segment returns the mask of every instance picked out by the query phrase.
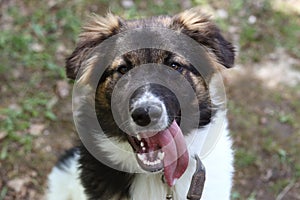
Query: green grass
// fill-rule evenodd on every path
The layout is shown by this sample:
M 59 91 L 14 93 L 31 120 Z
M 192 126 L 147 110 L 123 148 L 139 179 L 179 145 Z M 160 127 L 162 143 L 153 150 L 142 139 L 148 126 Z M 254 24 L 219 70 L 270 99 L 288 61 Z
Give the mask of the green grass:
M 4 141 L 0 150 L 1 151 L 0 156 L 0 160 L 5 160 L 8 155 L 7 153 L 9 149 L 9 144 L 13 143 L 17 143 L 22 146 L 26 153 L 30 152 L 32 145 L 33 136 L 28 133 L 28 130 L 31 124 L 35 121 L 47 121 L 56 119 L 56 115 L 53 113 L 51 104 L 49 104 L 49 97 L 45 96 L 42 92 L 36 95 L 37 96 L 30 97 L 21 102 L 20 103 L 19 107 L 15 108 L 6 108 L 0 109 L 0 114 L 4 119 L 0 123 L 0 131 L 4 131 L 8 133 L 6 140 Z
M 4 200 L 5 197 L 8 190 L 8 189 L 5 185 L 0 191 L 0 200 Z
M 44 2 L 36 1 L 28 1 L 22 5 L 29 11 L 24 14 L 19 6 L 10 6 L 5 14 L 9 16 L 13 19 L 10 29 L 0 31 L 0 57 L 1 61 L 0 66 L 0 75 L 7 83 L 7 90 L 6 95 L 1 96 L 0 116 L 4 119 L 0 121 L 0 130 L 9 133 L 2 144 L 0 150 L 0 160 L 6 159 L 11 149 L 9 143 L 15 143 L 22 146 L 27 152 L 31 150 L 33 137 L 27 132 L 32 122 L 40 121 L 55 120 L 56 116 L 53 112 L 51 100 L 53 101 L 51 88 L 53 87 L 51 80 L 65 79 L 64 60 L 65 55 L 58 55 L 57 49 L 61 45 L 73 45 L 77 39 L 81 22 L 80 17 L 73 14 L 81 9 L 82 4 L 77 4 L 73 2 L 68 3 L 64 2 L 60 3 L 57 8 L 51 10 Z M 16 76 L 13 74 L 17 71 L 23 71 L 26 73 Z M 16 105 L 16 108 L 9 107 L 9 105 Z M 17 94 L 17 98 L 11 98 Z M 29 9 L 36 7 L 40 9 Z M 69 42 L 63 43 L 66 39 Z
M 243 87 L 239 86 L 237 93 L 240 95 L 240 99 L 230 100 L 228 105 L 230 116 L 234 116 L 231 122 L 233 137 L 237 138 L 235 151 L 236 155 L 235 165 L 237 173 L 242 175 L 241 179 L 251 180 L 256 184 L 253 178 L 258 173 L 262 175 L 265 174 L 267 169 L 273 171 L 272 178 L 264 183 L 267 190 L 276 197 L 287 185 L 292 180 L 299 181 L 300 162 L 299 155 L 300 151 L 299 140 L 300 127 L 299 126 L 299 102 L 295 100 L 294 94 L 298 91 L 297 87 L 294 88 L 284 89 L 284 96 L 281 89 L 268 91 L 264 88 L 264 93 L 260 93 L 263 85 L 253 82 L 254 80 L 242 79 L 252 84 L 254 88 L 248 87 L 248 91 L 255 89 L 258 95 L 254 100 L 249 92 L 245 100 L 241 99 L 244 95 Z M 233 190 L 232 199 L 255 199 L 258 191 L 264 190 L 261 188 L 255 188 L 256 186 L 252 185 L 255 189 L 240 190 Z M 273 114 L 266 114 L 262 112 L 267 104 L 269 109 L 274 111 Z M 261 117 L 268 119 L 264 124 L 258 123 Z
M 240 168 L 248 167 L 249 166 L 254 165 L 257 158 L 257 157 L 254 153 L 249 150 L 248 151 L 245 149 L 240 148 L 236 153 L 236 166 L 238 166 Z
M 232 191 L 231 196 L 231 200 L 237 200 L 241 199 L 241 194 L 237 191 Z
M 211 1 L 217 4 L 221 4 L 225 10 L 229 13 L 229 19 L 217 19 L 218 24 L 226 30 L 227 27 L 223 24 L 231 24 L 239 27 L 240 35 L 239 43 L 241 48 L 240 51 L 243 52 L 240 56 L 240 61 L 243 63 L 259 62 L 263 57 L 278 47 L 284 48 L 294 57 L 300 58 L 300 51 L 299 47 L 300 39 L 299 37 L 300 33 L 300 19 L 291 14 L 290 15 L 285 12 L 274 10 L 272 6 L 272 1 L 266 0 L 253 1 L 235 0 L 227 0 L 228 3 L 216 3 L 216 1 Z M 248 20 L 251 15 L 256 16 L 256 21 L 254 24 L 250 24 Z
M 286 48 L 291 55 L 299 57 L 300 53 L 297 43 L 298 45 L 300 41 L 299 37 L 300 31 L 300 23 L 296 21 L 296 19 L 289 16 L 283 13 L 277 11 L 273 12 L 269 8 L 264 12 L 268 12 L 267 16 L 263 16 L 264 18 L 263 22 L 258 22 L 258 27 L 254 30 L 250 30 L 251 34 L 251 37 L 241 37 L 241 43 L 247 43 L 243 46 L 247 48 L 247 45 L 252 45 L 250 43 L 256 42 L 257 44 L 262 43 L 264 44 L 262 45 L 255 46 L 255 50 L 257 50 L 257 54 L 254 54 L 259 57 L 259 54 L 263 55 L 274 50 L 274 48 L 281 47 Z M 242 36 L 247 35 L 247 31 L 249 31 L 249 28 L 245 28 L 242 33 Z
M 176 13 L 180 11 L 180 6 L 179 1 L 167 0 L 159 2 L 161 3 L 156 3 L 150 0 L 143 1 L 141 0 L 137 0 L 132 7 L 125 9 L 116 1 L 112 2 L 110 6 L 109 7 L 112 12 L 120 15 L 126 19 L 139 18 L 155 15 L 170 15 Z
M 274 182 L 270 189 L 270 190 L 276 194 L 279 194 L 283 189 L 284 188 L 290 183 L 294 180 L 286 179 L 280 179 L 282 180 L 278 180 Z

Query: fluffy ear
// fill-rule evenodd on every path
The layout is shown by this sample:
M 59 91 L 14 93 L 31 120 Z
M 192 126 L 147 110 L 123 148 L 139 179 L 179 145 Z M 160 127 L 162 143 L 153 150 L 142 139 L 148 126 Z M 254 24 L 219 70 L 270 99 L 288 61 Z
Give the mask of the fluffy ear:
M 195 8 L 183 12 L 179 14 L 174 16 L 172 21 L 171 28 L 176 30 L 180 30 L 181 32 L 186 34 L 207 48 L 214 53 L 219 63 L 228 68 L 233 67 L 234 61 L 234 52 L 235 54 L 234 47 L 229 42 L 224 39 L 216 25 L 210 21 L 209 17 L 201 13 L 199 9 Z
M 96 15 L 93 15 L 88 23 L 84 26 L 80 35 L 79 36 L 79 40 L 75 49 L 71 55 L 66 59 L 66 69 L 67 77 L 74 80 L 83 62 L 83 61 L 87 59 L 87 55 L 99 44 L 104 40 L 109 37 L 118 33 L 122 25 L 122 19 L 110 13 L 108 13 L 105 17 L 101 17 Z

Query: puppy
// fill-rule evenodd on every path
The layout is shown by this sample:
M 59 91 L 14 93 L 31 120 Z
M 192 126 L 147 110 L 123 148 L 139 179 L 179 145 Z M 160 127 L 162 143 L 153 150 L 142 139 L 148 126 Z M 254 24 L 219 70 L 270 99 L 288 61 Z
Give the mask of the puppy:
M 224 39 L 219 30 L 210 20 L 197 9 L 191 9 L 173 16 L 161 16 L 137 20 L 125 20 L 110 13 L 103 17 L 95 16 L 84 26 L 76 48 L 66 62 L 66 71 L 69 78 L 75 80 L 77 85 L 93 89 L 85 97 L 85 104 L 77 110 L 75 122 L 83 143 L 67 152 L 59 161 L 50 174 L 47 197 L 51 200 L 133 199 L 138 200 L 147 199 L 152 200 L 173 199 L 180 200 L 187 199 L 188 189 L 194 185 L 192 178 L 198 164 L 193 157 L 200 157 L 206 171 L 206 181 L 199 188 L 203 187 L 202 200 L 229 199 L 232 185 L 233 159 L 232 142 L 228 134 L 225 103 L 225 99 L 219 98 L 218 72 L 223 69 L 232 67 L 234 62 L 234 47 Z M 90 124 L 92 111 L 94 111 L 100 131 L 95 131 Z M 175 38 L 179 35 L 183 35 L 180 40 Z M 135 49 L 131 44 L 140 45 Z M 144 47 L 141 43 L 148 43 Z M 90 137 L 89 141 L 84 139 Z

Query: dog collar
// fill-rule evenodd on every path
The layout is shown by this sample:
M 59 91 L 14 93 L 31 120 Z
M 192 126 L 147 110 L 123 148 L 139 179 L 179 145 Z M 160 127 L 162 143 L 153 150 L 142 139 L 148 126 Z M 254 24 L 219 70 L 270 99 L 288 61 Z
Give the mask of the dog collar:
M 189 190 L 187 195 L 187 199 L 192 200 L 200 200 L 202 195 L 203 190 L 205 181 L 205 168 L 198 155 L 195 155 L 194 158 L 196 161 L 196 170 L 193 175 L 192 178 Z
M 187 196 L 187 199 L 190 200 L 200 200 L 201 198 L 204 187 L 205 179 L 205 168 L 198 155 L 195 155 L 194 158 L 196 161 L 196 169 L 192 177 L 191 183 L 189 189 Z M 166 198 L 166 200 L 173 200 L 173 192 L 172 187 L 168 187 Z M 162 180 L 164 184 L 165 183 L 164 176 L 162 176 Z

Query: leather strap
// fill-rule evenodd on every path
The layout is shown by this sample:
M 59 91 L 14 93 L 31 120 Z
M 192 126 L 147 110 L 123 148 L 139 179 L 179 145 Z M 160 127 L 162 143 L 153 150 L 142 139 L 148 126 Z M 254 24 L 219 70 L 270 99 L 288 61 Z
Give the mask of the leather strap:
M 187 199 L 192 200 L 200 200 L 202 195 L 203 190 L 205 181 L 205 168 L 198 155 L 195 155 L 194 157 L 196 161 L 196 170 L 192 177 L 192 178 L 189 190 L 187 195 Z
M 196 170 L 192 177 L 192 178 L 189 190 L 187 195 L 187 199 L 190 200 L 200 200 L 201 198 L 204 187 L 205 180 L 205 176 L 206 172 L 205 173 L 205 168 L 198 155 L 195 155 L 194 158 L 196 161 Z M 171 188 L 168 188 L 167 197 L 166 195 L 166 200 L 172 200 L 173 198 L 173 193 Z M 165 183 L 165 179 L 163 174 L 162 177 L 162 182 Z

